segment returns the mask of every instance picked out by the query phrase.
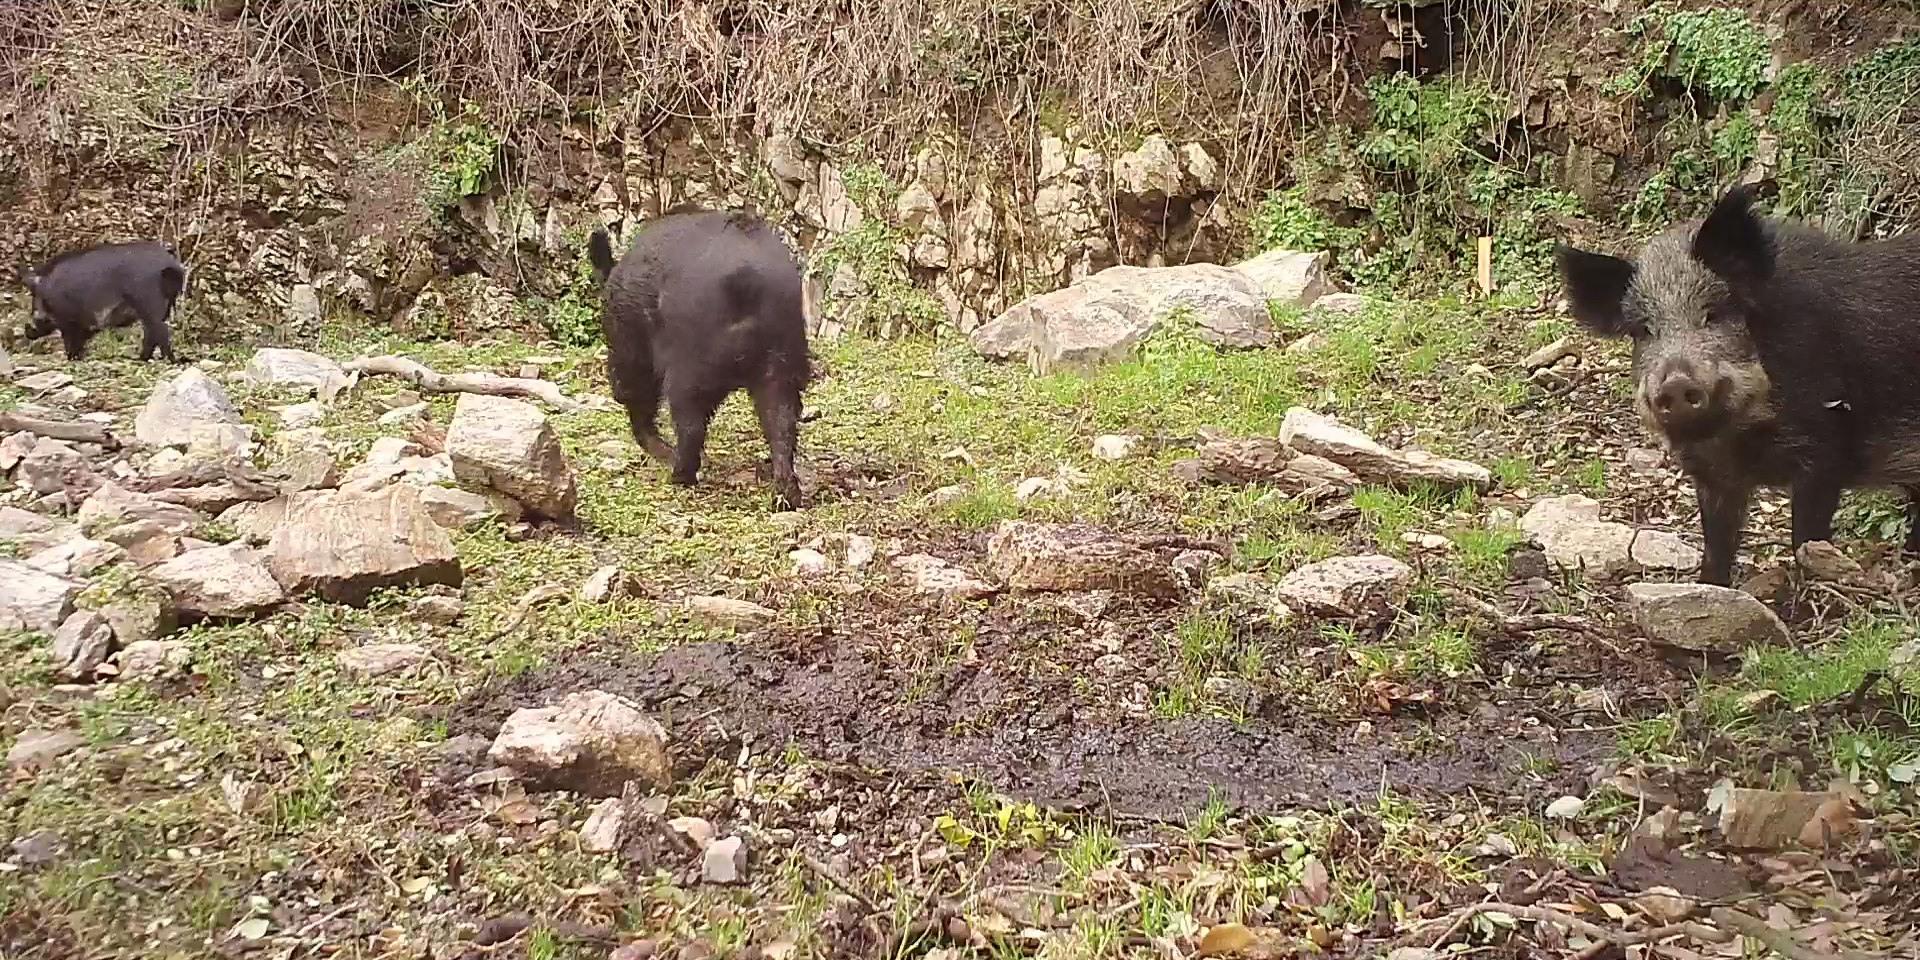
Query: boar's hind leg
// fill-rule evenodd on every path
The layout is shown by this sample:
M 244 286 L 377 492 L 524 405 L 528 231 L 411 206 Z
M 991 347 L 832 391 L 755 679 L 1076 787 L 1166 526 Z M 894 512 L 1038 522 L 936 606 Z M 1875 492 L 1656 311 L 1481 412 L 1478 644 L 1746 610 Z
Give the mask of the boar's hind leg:
M 1704 557 L 1699 577 L 1699 582 L 1724 586 L 1730 585 L 1733 566 L 1746 519 L 1751 492 L 1746 486 L 1696 481 L 1696 490 L 1702 525 L 1704 545 Z
M 134 298 L 130 304 L 142 327 L 142 343 L 140 357 L 142 361 L 150 360 L 156 350 L 168 363 L 176 360 L 171 343 L 169 320 L 173 302 L 156 291 L 151 294 Z
M 694 486 L 702 460 L 710 420 L 728 391 L 696 387 L 674 387 L 669 394 L 668 401 L 675 428 L 676 438 L 673 454 L 672 483 L 684 486 Z
M 763 381 L 753 386 L 752 395 L 757 416 L 771 455 L 775 510 L 796 510 L 800 504 L 800 489 L 795 470 L 797 427 L 801 413 L 800 390 L 796 384 Z

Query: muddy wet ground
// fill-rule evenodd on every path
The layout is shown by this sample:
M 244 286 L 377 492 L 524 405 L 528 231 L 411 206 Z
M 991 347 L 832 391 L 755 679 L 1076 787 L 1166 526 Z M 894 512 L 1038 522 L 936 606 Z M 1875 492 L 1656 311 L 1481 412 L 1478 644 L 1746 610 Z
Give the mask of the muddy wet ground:
M 833 623 L 808 634 L 770 630 L 648 654 L 614 652 L 626 647 L 615 627 L 600 650 L 584 650 L 479 692 L 448 714 L 453 732 L 489 737 L 512 710 L 591 688 L 631 697 L 691 735 L 681 750 L 729 758 L 743 741 L 761 752 L 795 747 L 805 755 L 904 773 L 938 772 L 978 779 L 1000 792 L 1054 806 L 1179 821 L 1218 796 L 1231 805 L 1258 809 L 1364 801 L 1385 790 L 1427 799 L 1472 794 L 1522 807 L 1586 788 L 1590 770 L 1613 746 L 1612 724 L 1591 727 L 1555 691 L 1556 684 L 1590 678 L 1605 665 L 1554 662 L 1514 649 L 1515 674 L 1499 688 L 1436 690 L 1377 709 L 1378 698 L 1344 671 L 1344 653 L 1306 637 L 1273 630 L 1242 639 L 1297 667 L 1282 682 L 1257 687 L 1237 678 L 1214 687 L 1222 715 L 1161 716 L 1154 696 L 1168 681 L 1179 608 L 1110 610 L 1098 623 L 1078 624 L 1043 607 L 1004 602 L 990 610 L 891 593 L 847 599 Z

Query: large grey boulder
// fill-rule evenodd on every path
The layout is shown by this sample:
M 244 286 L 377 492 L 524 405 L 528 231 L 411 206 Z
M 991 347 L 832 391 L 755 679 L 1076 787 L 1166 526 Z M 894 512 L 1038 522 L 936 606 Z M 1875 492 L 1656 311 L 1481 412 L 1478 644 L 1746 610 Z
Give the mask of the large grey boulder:
M 461 394 L 445 441 L 455 475 L 462 483 L 490 487 L 518 501 L 529 514 L 542 519 L 565 520 L 573 517 L 577 496 L 574 474 L 544 413 L 531 403 L 504 397 Z
M 330 358 L 303 350 L 282 348 L 260 348 L 251 359 L 245 371 L 248 380 L 261 384 L 297 386 L 311 389 L 329 397 L 345 384 L 347 376 L 343 368 Z
M 44 495 L 58 493 L 71 487 L 89 489 L 99 484 L 85 456 L 66 442 L 52 438 L 41 438 L 20 461 L 17 468 L 17 479 L 35 493 Z
M 1560 570 L 1596 577 L 1609 577 L 1645 571 L 1687 572 L 1698 567 L 1701 552 L 1670 532 L 1638 529 L 1625 524 L 1601 520 L 1601 504 L 1590 498 L 1577 494 L 1543 499 L 1535 504 L 1519 521 L 1521 529 L 1541 545 L 1549 561 Z
M 78 578 L 85 578 L 102 568 L 117 562 L 126 556 L 126 551 L 118 545 L 107 541 L 75 538 L 40 551 L 27 558 L 28 564 L 58 576 Z
M 436 523 L 451 530 L 461 530 L 479 523 L 497 519 L 509 523 L 519 521 L 523 510 L 518 502 L 498 493 L 478 493 L 462 489 L 438 486 L 421 487 L 422 502 Z
M 81 536 L 79 527 L 75 524 L 11 506 L 0 506 L 0 543 L 9 543 L 21 554 L 34 554 Z
M 1068 287 L 1024 300 L 974 331 L 968 341 L 979 354 L 1002 359 L 1027 355 L 1039 369 L 1093 366 L 1122 359 L 1173 316 L 1189 317 L 1199 338 L 1216 345 L 1239 348 L 1262 347 L 1273 343 L 1276 336 L 1262 291 L 1245 274 L 1214 264 L 1194 264 L 1155 268 L 1113 266 Z
M 92 611 L 77 611 L 66 618 L 53 636 L 51 647 L 56 672 L 68 680 L 82 681 L 91 680 L 97 667 L 106 661 L 113 651 L 114 634 L 107 620 L 99 613 Z
M 363 605 L 373 589 L 412 584 L 461 585 L 462 569 L 449 537 L 423 504 L 418 487 L 399 483 L 369 494 L 339 492 L 322 495 L 290 512 L 275 530 L 265 550 L 265 564 L 282 588 L 295 595 L 311 592 L 335 602 Z
M 191 650 L 182 642 L 166 640 L 143 640 L 126 644 L 119 652 L 117 659 L 120 679 L 124 681 L 156 681 L 166 679 L 182 671 L 191 662 Z
M 84 529 L 97 529 L 135 521 L 148 521 L 177 536 L 190 533 L 202 521 L 202 515 L 187 507 L 160 501 L 146 494 L 127 490 L 111 482 L 102 485 L 82 503 L 75 517 Z
M 220 385 L 196 367 L 187 367 L 174 377 L 155 384 L 147 402 L 135 417 L 135 435 L 141 442 L 162 446 L 187 445 L 193 441 L 196 426 L 206 424 L 239 425 L 242 420 Z
M 1323 252 L 1301 252 L 1285 250 L 1272 250 L 1233 265 L 1235 269 L 1253 281 L 1266 299 L 1290 307 L 1305 308 L 1315 305 L 1322 297 L 1337 291 L 1325 272 L 1328 256 Z
M 1283 577 L 1275 590 L 1276 598 L 1294 610 L 1322 615 L 1342 617 L 1369 624 L 1385 621 L 1408 600 L 1416 574 L 1408 565 L 1392 557 L 1374 555 L 1337 557 L 1300 567 Z

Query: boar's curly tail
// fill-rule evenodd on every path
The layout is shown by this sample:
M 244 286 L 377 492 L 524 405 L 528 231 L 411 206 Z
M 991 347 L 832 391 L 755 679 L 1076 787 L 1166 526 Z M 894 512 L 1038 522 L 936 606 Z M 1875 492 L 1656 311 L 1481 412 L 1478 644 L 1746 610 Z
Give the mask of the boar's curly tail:
M 597 280 L 604 284 L 614 265 L 614 259 L 610 240 L 604 228 L 594 229 L 589 239 L 588 252 Z

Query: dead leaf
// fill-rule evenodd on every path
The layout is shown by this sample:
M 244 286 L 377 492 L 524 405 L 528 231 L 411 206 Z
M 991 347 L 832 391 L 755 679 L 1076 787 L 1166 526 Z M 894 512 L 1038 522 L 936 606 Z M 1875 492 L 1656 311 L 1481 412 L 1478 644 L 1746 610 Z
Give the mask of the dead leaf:
M 1311 907 L 1325 906 L 1330 900 L 1330 877 L 1324 865 L 1315 857 L 1310 857 L 1303 867 L 1299 888 L 1305 904 Z
M 1315 945 L 1324 949 L 1332 946 L 1335 941 L 1334 934 L 1322 923 L 1310 923 L 1306 929 L 1306 935 Z
M 255 791 L 255 787 L 252 783 L 238 779 L 233 772 L 229 771 L 223 775 L 220 784 L 223 797 L 229 808 L 236 815 L 244 814 Z
M 1197 956 L 1206 957 L 1229 956 L 1241 954 L 1251 948 L 1258 941 L 1252 931 L 1242 925 L 1229 923 L 1212 927 L 1202 939 L 1197 949 Z
M 1778 850 L 1797 841 L 1805 843 L 1808 836 L 1815 838 L 1808 846 L 1819 846 L 1825 825 L 1833 826 L 1837 836 L 1852 826 L 1846 798 L 1828 792 L 1782 791 L 1736 788 L 1729 791 L 1720 812 L 1719 829 L 1729 844 L 1736 847 Z
M 1690 918 L 1697 910 L 1697 903 L 1668 887 L 1656 887 L 1634 898 L 1634 905 L 1662 924 L 1674 923 Z
M 1821 848 L 1840 840 L 1852 831 L 1854 823 L 1851 801 L 1841 796 L 1835 796 L 1821 803 L 1802 829 L 1799 837 L 1800 843 L 1808 847 Z
M 996 912 L 984 912 L 966 917 L 966 922 L 976 933 L 988 936 L 1010 936 L 1015 932 L 1016 926 L 1011 920 Z

